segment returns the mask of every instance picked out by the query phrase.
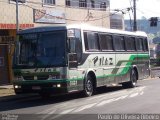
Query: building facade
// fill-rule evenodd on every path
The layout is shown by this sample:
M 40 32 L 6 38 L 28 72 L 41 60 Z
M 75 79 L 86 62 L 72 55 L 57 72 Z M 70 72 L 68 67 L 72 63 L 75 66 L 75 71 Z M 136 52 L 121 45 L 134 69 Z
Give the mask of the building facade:
M 19 1 L 18 6 L 18 13 L 17 15 L 16 9 L 16 5 L 15 0 L 1 0 L 0 3 L 0 10 L 1 14 L 0 21 L 0 74 L 0 84 L 3 84 L 10 83 L 12 79 L 12 59 L 14 46 L 14 42 L 16 38 L 16 22 L 17 24 L 16 14 L 18 17 L 18 26 L 20 30 L 32 27 L 44 26 L 48 25 L 52 26 L 55 25 L 59 25 L 79 23 L 85 23 L 97 26 L 108 28 L 110 28 L 110 11 L 109 13 L 110 5 L 110 1 L 108 0 L 17 0 Z

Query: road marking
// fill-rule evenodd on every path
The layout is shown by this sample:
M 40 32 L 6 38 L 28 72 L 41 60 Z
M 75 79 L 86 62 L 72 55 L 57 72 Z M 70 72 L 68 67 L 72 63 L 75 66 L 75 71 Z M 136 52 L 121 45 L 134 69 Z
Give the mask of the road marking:
M 97 104 L 95 103 L 87 105 L 80 107 L 80 108 L 75 110 L 75 111 L 72 112 L 76 113 L 74 112 L 79 112 L 83 110 L 88 109 L 94 106 L 95 105 Z
M 108 99 L 110 100 L 103 101 L 95 106 L 99 106 L 97 107 L 102 106 L 108 103 L 110 103 L 116 100 L 114 99 Z
M 145 86 L 141 87 L 139 87 L 140 92 L 141 91 L 145 88 L 147 87 Z
M 73 109 L 69 109 L 61 112 L 60 114 L 65 114 L 69 113 L 75 109 L 76 108 L 71 108 Z
M 37 114 L 53 114 L 56 110 L 57 109 L 51 107 L 51 108 L 40 112 Z
M 42 120 L 45 120 L 57 111 L 55 110 L 49 112 L 47 113 L 42 112 L 44 113 L 37 113 L 40 114 L 44 114 L 44 117 L 43 115 Z
M 104 95 L 92 96 L 92 97 L 87 99 L 88 101 L 99 98 L 107 96 L 106 95 L 105 93 Z
M 116 91 L 112 93 L 109 93 L 96 96 L 93 96 L 90 98 L 81 99 L 85 101 L 85 102 L 82 101 L 78 103 L 76 101 L 72 101 L 68 102 L 60 103 L 54 106 L 52 106 L 45 110 L 40 112 L 40 114 L 56 114 L 54 113 L 66 114 L 70 112 L 71 113 L 83 111 L 83 110 L 88 109 L 94 106 L 98 107 L 107 104 L 120 100 L 127 98 L 131 98 L 135 97 L 139 95 L 143 95 L 144 93 L 144 89 L 147 87 L 145 86 L 139 86 L 141 87 L 137 87 L 133 89 L 128 89 L 124 90 Z M 68 107 L 71 106 L 72 106 L 72 109 Z
M 134 93 L 132 94 L 128 97 L 132 97 L 131 98 L 136 96 L 140 93 Z
M 145 94 L 144 93 L 143 90 L 140 94 L 141 95 Z
M 129 96 L 127 95 L 126 95 L 116 98 L 116 100 L 120 100 L 121 98 L 121 100 Z
M 62 116 L 62 115 L 67 114 L 74 110 L 76 108 L 71 108 L 73 109 L 70 109 L 63 111 L 57 115 L 56 116 L 52 116 L 54 117 L 51 116 L 54 114 L 50 114 L 50 113 L 43 117 L 42 120 L 46 120 L 47 118 L 51 119 L 49 117 L 52 117 L 53 120 L 54 119 L 55 119 Z

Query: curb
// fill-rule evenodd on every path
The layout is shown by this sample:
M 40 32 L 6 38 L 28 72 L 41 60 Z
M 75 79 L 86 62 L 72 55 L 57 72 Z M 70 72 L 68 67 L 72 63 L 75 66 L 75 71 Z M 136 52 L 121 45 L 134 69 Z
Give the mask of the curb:
M 155 68 L 151 68 L 151 70 L 160 70 L 160 67 L 153 67 Z
M 152 80 L 160 78 L 158 77 L 150 77 L 145 79 L 144 79 L 141 81 L 146 80 Z
M 13 89 L 13 85 L 2 85 L 1 87 L 0 85 L 0 89 Z

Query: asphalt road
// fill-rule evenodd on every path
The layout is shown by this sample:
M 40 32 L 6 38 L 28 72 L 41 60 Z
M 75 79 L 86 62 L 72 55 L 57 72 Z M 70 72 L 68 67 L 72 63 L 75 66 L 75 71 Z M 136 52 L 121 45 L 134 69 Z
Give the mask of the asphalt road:
M 99 119 L 109 119 L 113 118 L 114 113 L 118 116 L 114 116 L 117 120 L 120 117 L 119 114 L 124 118 L 127 116 L 123 116 L 121 115 L 130 114 L 138 115 L 141 114 L 159 114 L 160 112 L 160 79 L 158 78 L 151 79 L 145 80 L 141 80 L 138 82 L 138 86 L 136 88 L 128 89 L 124 89 L 120 86 L 116 87 L 103 88 L 99 89 L 98 90 L 97 94 L 91 97 L 84 98 L 84 97 L 79 94 L 72 94 L 60 96 L 54 96 L 47 100 L 42 99 L 38 96 L 24 97 L 26 98 L 16 99 L 11 99 L 7 101 L 1 101 L 0 104 L 0 112 L 1 116 L 0 117 L 1 119 L 7 117 L 14 118 L 18 118 L 23 120 L 34 119 L 42 120 L 57 119 L 74 120 Z M 155 118 L 153 119 L 158 119 L 160 116 L 154 116 Z M 137 118 L 137 116 L 130 116 L 133 117 Z M 108 114 L 112 114 L 111 116 Z

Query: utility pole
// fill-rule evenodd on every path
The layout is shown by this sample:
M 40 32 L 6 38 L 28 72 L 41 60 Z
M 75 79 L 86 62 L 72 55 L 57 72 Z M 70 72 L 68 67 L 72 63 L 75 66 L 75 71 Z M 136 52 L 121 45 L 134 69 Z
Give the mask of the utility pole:
M 133 9 L 134 13 L 134 21 L 133 30 L 136 31 L 137 31 L 137 25 L 136 12 L 136 0 L 133 0 L 133 7 L 134 11 Z
M 18 7 L 18 2 L 20 1 L 16 0 L 16 31 L 18 34 L 19 28 L 19 16 L 18 18 L 19 14 Z

